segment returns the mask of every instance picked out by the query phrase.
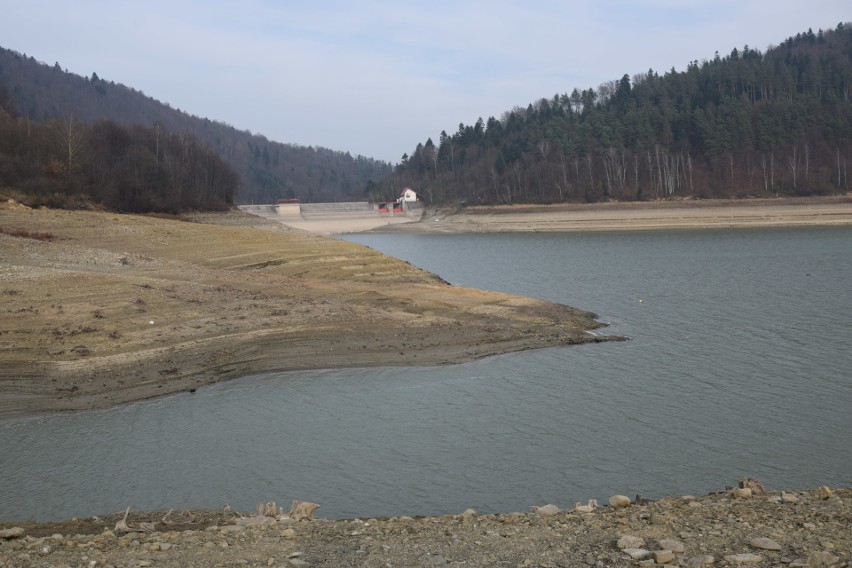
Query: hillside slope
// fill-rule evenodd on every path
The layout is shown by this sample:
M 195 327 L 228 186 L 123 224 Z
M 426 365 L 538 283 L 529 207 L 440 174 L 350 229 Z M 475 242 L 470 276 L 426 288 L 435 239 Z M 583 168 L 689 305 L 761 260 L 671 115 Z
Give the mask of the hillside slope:
M 614 80 L 597 87 L 552 96 L 471 125 L 460 124 L 455 135 L 443 131 L 439 140 L 422 143 L 397 167 L 388 182 L 413 187 L 432 201 L 499 204 L 580 201 L 660 199 L 686 197 L 797 196 L 849 192 L 849 171 L 852 155 L 852 25 L 840 24 L 833 30 L 801 33 L 762 53 L 747 46 L 709 60 L 692 62 L 685 71 L 649 72 Z
M 160 102 L 134 89 L 102 79 L 95 74 L 88 78 L 64 71 L 58 64 L 50 66 L 12 50 L 0 48 L 0 92 L 5 87 L 11 103 L 19 116 L 41 121 L 56 118 L 73 118 L 84 123 L 106 119 L 121 124 L 140 124 L 150 127 L 158 125 L 168 134 L 190 133 L 208 144 L 240 175 L 240 190 L 236 201 L 243 203 L 262 203 L 285 197 L 298 197 L 305 201 L 345 201 L 362 199 L 365 188 L 369 183 L 379 181 L 392 170 L 389 164 L 365 157 L 319 147 L 307 147 L 270 141 L 261 135 L 239 130 L 221 122 L 195 116 Z

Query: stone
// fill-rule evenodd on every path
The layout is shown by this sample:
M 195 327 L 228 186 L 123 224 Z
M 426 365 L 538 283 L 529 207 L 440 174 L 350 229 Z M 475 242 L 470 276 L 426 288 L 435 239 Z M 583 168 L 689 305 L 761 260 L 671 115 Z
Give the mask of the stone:
M 841 565 L 841 559 L 830 552 L 825 550 L 821 551 L 815 552 L 809 555 L 806 562 L 806 567 L 825 567 L 827 568 Z
M 655 561 L 658 564 L 666 564 L 670 562 L 674 559 L 674 555 L 673 551 L 669 550 L 661 550 L 653 552 Z
M 18 538 L 24 534 L 24 529 L 20 527 L 14 527 L 6 529 L 0 529 L 0 539 L 5 539 Z
M 819 493 L 820 497 L 822 500 L 826 500 L 830 498 L 831 497 L 833 493 L 832 493 L 831 489 L 826 486 L 821 486 L 819 489 Z
M 629 497 L 622 495 L 614 495 L 609 498 L 609 504 L 614 508 L 621 508 L 629 506 L 632 503 Z
M 531 512 L 543 515 L 554 515 L 558 514 L 561 510 L 556 505 L 548 504 L 540 507 L 534 506 L 531 507 Z
M 686 562 L 686 565 L 692 568 L 693 567 L 697 568 L 703 566 L 711 565 L 715 563 L 715 559 L 712 555 L 706 554 L 708 555 L 703 555 L 689 558 Z
M 617 547 L 622 550 L 632 548 L 636 549 L 641 548 L 645 546 L 645 542 L 642 538 L 630 535 L 624 535 L 618 539 L 617 543 Z
M 798 502 L 798 498 L 795 494 L 782 491 L 781 494 L 781 498 L 782 502 L 787 503 L 794 503 Z
M 679 540 L 669 539 L 663 539 L 658 541 L 659 547 L 664 550 L 668 549 L 676 553 L 683 553 L 685 550 L 685 544 Z
M 296 567 L 305 567 L 310 565 L 308 562 L 299 558 L 293 558 L 288 560 L 288 564 L 291 566 Z
M 636 560 L 642 560 L 650 556 L 650 552 L 646 549 L 642 548 L 626 548 L 622 551 L 627 554 L 631 559 Z
M 477 511 L 471 508 L 468 508 L 461 514 L 462 518 L 467 519 L 473 518 L 477 515 Z
M 295 529 L 291 528 L 288 528 L 281 531 L 280 531 L 279 535 L 284 538 L 292 538 L 294 537 L 296 533 Z
M 744 488 L 738 487 L 733 489 L 733 493 L 734 497 L 741 498 L 747 498 L 752 497 L 752 489 L 747 487 Z
M 781 545 L 771 539 L 763 537 L 758 537 L 760 538 L 755 538 L 750 541 L 750 545 L 755 548 L 762 549 L 762 550 L 779 551 L 782 549 Z
M 725 555 L 724 558 L 726 561 L 737 564 L 758 564 L 762 562 L 762 557 L 759 555 L 751 553 L 740 553 L 742 554 Z

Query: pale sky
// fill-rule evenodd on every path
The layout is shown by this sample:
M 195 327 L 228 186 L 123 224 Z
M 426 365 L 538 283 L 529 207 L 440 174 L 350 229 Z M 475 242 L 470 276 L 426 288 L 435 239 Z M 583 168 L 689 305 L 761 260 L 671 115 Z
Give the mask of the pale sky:
M 430 136 L 436 143 L 442 129 L 453 135 L 461 121 L 468 125 L 540 99 L 647 71 L 684 70 L 689 61 L 700 61 L 747 45 L 762 51 L 801 31 L 835 28 L 838 23 L 852 21 L 850 0 L 596 0 L 587 2 L 543 0 L 433 0 L 414 2 L 378 0 L 341 1 L 97 0 L 0 0 L 0 45 L 78 74 L 122 83 L 181 110 L 257 133 L 280 142 L 320 146 L 395 163 Z

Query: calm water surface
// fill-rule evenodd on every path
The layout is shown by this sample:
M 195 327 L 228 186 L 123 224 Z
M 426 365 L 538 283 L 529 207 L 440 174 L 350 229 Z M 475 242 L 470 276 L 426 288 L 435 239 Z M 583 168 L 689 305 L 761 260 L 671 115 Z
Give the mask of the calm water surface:
M 616 493 L 657 497 L 666 494 L 703 493 L 751 474 L 773 489 L 852 484 L 852 228 L 835 229 L 782 229 L 575 234 L 359 235 L 347 237 L 426 268 L 457 284 L 541 297 L 593 311 L 611 325 L 608 331 L 632 337 L 630 342 L 549 349 L 502 356 L 457 366 L 284 373 L 244 379 L 165 399 L 104 411 L 0 422 L 0 519 L 54 519 L 139 509 L 231 506 L 250 511 L 259 501 L 307 499 L 321 503 L 320 516 L 333 518 L 459 512 L 470 506 L 481 511 L 512 511 L 550 502 L 563 506 Z

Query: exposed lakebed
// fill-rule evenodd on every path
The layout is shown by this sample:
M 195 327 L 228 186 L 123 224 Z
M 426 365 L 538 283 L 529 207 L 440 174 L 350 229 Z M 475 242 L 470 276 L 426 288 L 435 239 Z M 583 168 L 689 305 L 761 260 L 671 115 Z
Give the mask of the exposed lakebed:
M 318 516 L 351 517 L 458 512 L 470 506 L 481 511 L 513 511 L 549 501 L 560 505 L 616 494 L 702 493 L 724 481 L 750 475 L 775 488 L 851 485 L 852 391 L 852 303 L 848 279 L 852 272 L 852 228 L 562 234 L 355 235 L 347 237 L 431 270 L 450 282 L 548 299 L 595 311 L 612 326 L 605 332 L 629 335 L 632 341 L 520 352 L 456 366 L 387 368 L 286 373 L 238 380 L 186 394 L 110 410 L 0 422 L 0 518 L 56 519 L 133 509 L 232 506 L 250 510 L 259 501 L 305 498 L 322 504 Z

